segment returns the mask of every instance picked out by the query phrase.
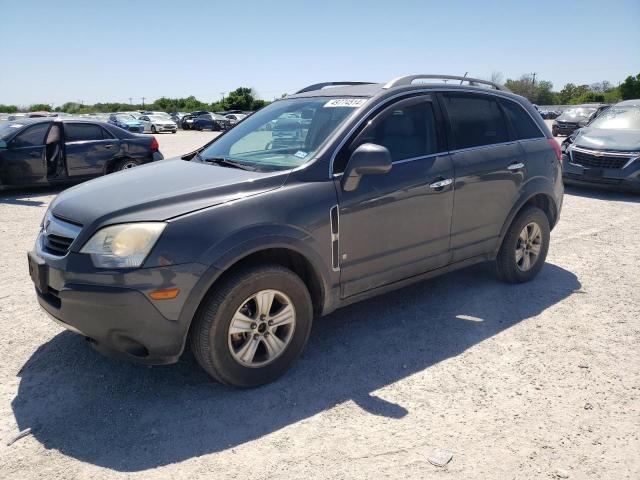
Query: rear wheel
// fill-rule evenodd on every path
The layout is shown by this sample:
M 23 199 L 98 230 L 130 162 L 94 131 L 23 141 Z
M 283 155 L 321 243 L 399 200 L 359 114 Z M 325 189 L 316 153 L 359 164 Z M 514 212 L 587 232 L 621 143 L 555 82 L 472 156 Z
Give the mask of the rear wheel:
M 303 281 L 290 270 L 274 264 L 243 269 L 235 273 L 210 293 L 199 310 L 192 327 L 191 346 L 195 357 L 204 370 L 217 380 L 228 385 L 241 388 L 251 388 L 273 381 L 284 373 L 303 351 L 310 333 L 313 313 L 310 295 Z
M 157 132 L 157 130 L 154 124 L 153 126 L 152 124 L 151 128 L 151 132 L 154 134 L 158 133 Z
M 114 172 L 134 168 L 140 165 L 140 163 L 138 160 L 129 158 L 125 158 L 118 161 L 115 166 L 114 171 Z
M 550 237 L 550 229 L 548 219 L 545 213 L 538 208 L 530 207 L 518 214 L 507 231 L 500 250 L 496 259 L 496 267 L 498 275 L 502 280 L 511 283 L 521 283 L 533 279 L 538 273 L 544 264 L 548 250 Z

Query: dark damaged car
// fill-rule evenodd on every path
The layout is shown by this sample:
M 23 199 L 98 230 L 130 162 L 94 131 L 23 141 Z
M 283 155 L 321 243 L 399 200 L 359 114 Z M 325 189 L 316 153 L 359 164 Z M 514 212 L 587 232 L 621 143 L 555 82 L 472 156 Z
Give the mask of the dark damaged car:
M 103 122 L 69 119 L 41 118 L 43 119 L 28 119 L 0 124 L 0 189 L 77 182 L 118 171 L 128 169 L 163 158 L 157 140 L 151 136 L 135 135 L 113 125 Z
M 640 192 L 640 100 L 628 100 L 612 106 L 586 127 L 580 129 L 565 140 L 562 145 L 563 159 L 563 175 L 565 183 L 576 184 L 587 184 L 612 187 L 619 189 Z

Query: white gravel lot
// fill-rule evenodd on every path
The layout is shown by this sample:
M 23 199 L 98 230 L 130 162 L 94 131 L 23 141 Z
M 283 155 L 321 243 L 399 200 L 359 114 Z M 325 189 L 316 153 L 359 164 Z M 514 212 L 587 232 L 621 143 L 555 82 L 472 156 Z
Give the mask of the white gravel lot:
M 36 190 L 0 194 L 0 345 L 5 358 L 0 364 L 0 479 L 34 479 L 327 478 L 518 478 L 639 479 L 640 467 L 640 196 L 571 188 L 566 192 L 561 221 L 554 231 L 547 264 L 535 282 L 516 286 L 495 281 L 488 266 L 479 266 L 424 282 L 342 310 L 316 321 L 308 349 L 292 371 L 273 384 L 251 391 L 233 391 L 210 381 L 188 353 L 176 366 L 144 367 L 107 359 L 94 352 L 81 338 L 58 327 L 38 308 L 26 264 L 26 252 L 32 247 L 42 215 L 57 190 Z M 181 132 L 175 135 L 157 135 L 165 157 L 186 153 L 212 137 L 211 133 Z M 454 456 L 446 467 L 434 467 L 427 459 L 435 447 L 450 450 Z M 34 432 L 7 447 L 10 437 L 30 426 Z

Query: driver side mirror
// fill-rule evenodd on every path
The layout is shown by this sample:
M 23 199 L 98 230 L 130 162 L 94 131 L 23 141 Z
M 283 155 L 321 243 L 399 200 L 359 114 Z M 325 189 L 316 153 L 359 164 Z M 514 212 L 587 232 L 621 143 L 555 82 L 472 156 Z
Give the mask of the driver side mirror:
M 344 191 L 352 191 L 357 188 L 363 175 L 382 174 L 388 173 L 392 167 L 391 155 L 389 151 L 386 147 L 380 145 L 369 143 L 365 143 L 356 148 L 352 154 L 348 162 L 342 177 L 341 186 Z

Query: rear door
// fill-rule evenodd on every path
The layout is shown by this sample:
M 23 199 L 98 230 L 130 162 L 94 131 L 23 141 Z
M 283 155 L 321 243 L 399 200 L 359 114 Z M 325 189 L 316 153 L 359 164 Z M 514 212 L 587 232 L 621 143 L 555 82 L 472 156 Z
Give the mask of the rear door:
M 496 95 L 461 92 L 446 92 L 441 95 L 443 107 L 448 119 L 448 139 L 455 172 L 455 196 L 451 232 L 451 245 L 454 262 L 493 251 L 503 224 L 516 200 L 523 180 L 524 172 L 521 147 L 513 136 Z
M 45 153 L 45 139 L 52 122 L 41 122 L 27 127 L 9 141 L 6 149 L 0 150 L 0 182 L 4 185 L 32 185 L 47 182 L 47 173 Z
M 441 133 L 441 117 L 437 106 L 427 94 L 397 101 L 365 121 L 360 129 L 338 154 L 334 162 L 334 170 L 339 198 L 339 254 L 335 258 L 341 272 L 342 296 L 346 297 L 428 271 L 446 265 L 450 258 L 449 240 L 453 202 L 453 167 Z M 373 143 L 385 146 L 390 151 L 393 163 L 392 169 L 387 174 L 363 176 L 358 187 L 352 192 L 343 191 L 340 185 L 340 175 L 352 152 L 362 143 Z M 447 180 L 442 187 L 432 185 L 441 180 Z
M 99 125 L 90 123 L 64 123 L 65 151 L 65 156 L 68 175 L 70 178 L 88 176 L 96 176 L 104 173 L 105 166 L 119 151 L 121 142 Z

